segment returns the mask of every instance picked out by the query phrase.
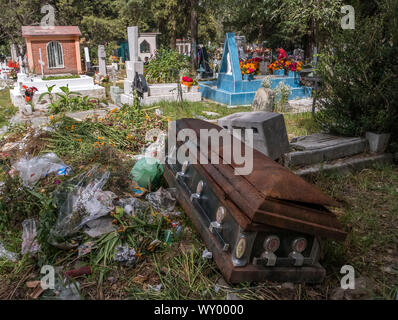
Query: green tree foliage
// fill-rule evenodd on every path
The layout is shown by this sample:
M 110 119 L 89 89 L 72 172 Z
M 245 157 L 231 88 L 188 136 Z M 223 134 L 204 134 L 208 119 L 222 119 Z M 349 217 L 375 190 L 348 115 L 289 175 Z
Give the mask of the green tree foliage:
M 357 16 L 355 30 L 339 30 L 335 32 L 329 43 L 329 47 L 321 53 L 318 74 L 323 82 L 323 87 L 321 105 L 321 110 L 316 116 L 317 122 L 327 130 L 348 135 L 360 135 L 367 131 L 392 133 L 398 138 L 398 15 L 398 2 L 394 0 L 384 0 L 379 3 L 379 13 L 371 17 Z

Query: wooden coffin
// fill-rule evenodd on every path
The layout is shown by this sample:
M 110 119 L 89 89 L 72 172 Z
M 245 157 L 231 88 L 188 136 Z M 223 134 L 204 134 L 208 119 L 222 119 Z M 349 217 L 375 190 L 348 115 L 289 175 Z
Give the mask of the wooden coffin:
M 318 263 L 320 251 L 320 241 L 324 238 L 343 240 L 346 234 L 336 217 L 326 206 L 339 206 L 336 202 L 324 194 L 315 187 L 258 151 L 250 149 L 253 153 L 253 171 L 247 175 L 235 175 L 235 169 L 241 167 L 234 162 L 224 163 L 230 148 L 222 143 L 213 144 L 209 141 L 207 155 L 200 147 L 201 129 L 225 130 L 215 125 L 198 119 L 181 119 L 176 122 L 176 136 L 181 129 L 190 129 L 195 133 L 199 141 L 192 147 L 197 149 L 198 164 L 186 162 L 180 163 L 174 160 L 176 154 L 168 154 L 165 166 L 165 177 L 169 184 L 178 189 L 178 200 L 195 225 L 227 281 L 233 282 L 271 280 L 301 282 L 321 282 L 326 272 Z M 245 150 L 244 143 L 229 134 L 231 141 L 237 142 Z M 292 249 L 302 244 L 305 249 L 298 253 Z M 176 142 L 176 148 L 167 148 L 176 151 L 184 142 Z M 218 164 L 213 162 L 217 156 L 220 160 Z M 208 163 L 202 160 L 207 157 Z M 274 250 L 279 242 L 278 250 Z

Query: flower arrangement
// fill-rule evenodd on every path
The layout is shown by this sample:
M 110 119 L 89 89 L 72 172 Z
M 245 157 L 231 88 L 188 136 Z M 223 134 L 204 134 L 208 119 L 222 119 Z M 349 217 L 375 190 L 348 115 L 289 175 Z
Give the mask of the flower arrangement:
M 303 63 L 304 62 L 298 61 L 294 61 L 296 62 L 292 62 L 288 67 L 289 70 L 293 72 L 297 72 L 301 71 L 301 70 Z
M 268 68 L 270 71 L 274 71 L 278 70 L 286 68 L 285 67 L 285 65 L 286 61 L 284 60 L 277 60 L 275 61 L 269 65 L 268 64 Z
M 287 71 L 297 72 L 301 71 L 301 70 L 303 63 L 304 62 L 299 61 L 281 60 L 277 60 L 275 61 L 269 65 L 268 64 L 268 69 L 271 71 L 276 71 L 281 69 L 285 69 Z
M 258 73 L 259 69 L 259 64 L 262 60 L 261 58 L 257 57 L 256 58 L 252 58 L 243 60 L 240 61 L 240 66 L 242 75 L 246 74 L 251 75 Z
M 20 69 L 20 66 L 18 62 L 12 60 L 8 63 L 8 67 L 12 69 L 11 70 L 9 74 L 6 75 L 9 76 L 13 79 L 16 79 L 17 77 L 17 73 Z
M 114 56 L 110 56 L 109 58 L 111 62 L 116 63 L 118 63 L 119 62 L 118 57 Z
M 192 86 L 194 82 L 192 77 L 191 77 L 186 76 L 182 77 L 181 83 L 186 86 L 188 87 Z
M 35 87 L 28 87 L 24 85 L 23 88 L 25 91 L 24 96 L 25 94 L 25 101 L 28 103 L 32 101 L 34 93 L 39 90 Z
M 16 72 L 19 71 L 20 67 L 18 62 L 13 60 L 12 60 L 8 63 L 8 67 L 14 69 Z

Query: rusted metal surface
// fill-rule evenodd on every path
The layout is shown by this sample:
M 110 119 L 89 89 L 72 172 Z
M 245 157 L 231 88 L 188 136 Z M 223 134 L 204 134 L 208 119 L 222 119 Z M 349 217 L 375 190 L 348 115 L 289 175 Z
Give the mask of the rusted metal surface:
M 165 164 L 165 177 L 170 186 L 177 188 L 178 201 L 184 209 L 201 235 L 226 280 L 233 283 L 245 281 L 260 281 L 265 280 L 316 283 L 321 282 L 325 275 L 325 270 L 318 262 L 320 254 L 320 242 L 322 238 L 341 240 L 345 238 L 346 234 L 333 213 L 325 206 L 339 206 L 335 201 L 304 180 L 256 150 L 251 150 L 254 156 L 252 173 L 246 176 L 235 175 L 235 168 L 240 167 L 233 163 L 224 163 L 228 146 L 223 146 L 221 142 L 217 146 L 209 144 L 208 163 L 211 163 L 211 155 L 215 153 L 219 164 L 187 164 L 182 174 L 182 164 L 169 162 Z M 200 129 L 223 130 L 214 124 L 194 119 L 177 120 L 177 132 L 182 129 L 193 129 L 200 140 Z M 266 247 L 267 240 L 276 238 L 280 242 L 273 252 Z M 294 245 L 300 239 L 306 242 L 301 251 Z M 225 214 L 220 225 L 217 214 L 221 208 Z M 193 147 L 204 155 L 198 139 Z M 203 192 L 199 195 L 196 190 L 198 185 L 203 186 Z M 243 143 L 239 141 L 242 150 L 246 149 Z M 182 142 L 177 142 L 177 148 L 181 146 Z
M 346 233 L 334 214 L 324 206 L 340 206 L 337 202 L 324 194 L 317 188 L 291 172 L 286 168 L 272 160 L 256 150 L 253 150 L 253 172 L 245 176 L 235 175 L 234 169 L 240 167 L 234 163 L 228 164 L 223 164 L 223 146 L 220 140 L 219 148 L 215 149 L 209 142 L 209 163 L 211 151 L 219 154 L 221 164 L 211 164 L 199 165 L 209 175 L 213 186 L 217 185 L 221 197 L 228 199 L 238 208 L 241 214 L 249 218 L 250 223 L 243 227 L 248 227 L 254 223 L 259 223 L 300 232 L 301 231 L 317 236 L 339 240 L 344 240 Z M 199 139 L 201 129 L 214 129 L 218 131 L 223 129 L 215 125 L 198 119 L 183 119 L 177 121 L 177 131 L 183 128 L 189 128 L 195 131 Z M 243 142 L 241 150 L 245 150 Z
M 244 267 L 236 267 L 232 264 L 231 257 L 231 253 L 225 252 L 213 235 L 209 230 L 203 217 L 194 207 L 187 194 L 175 180 L 174 174 L 166 165 L 165 170 L 165 177 L 171 187 L 178 188 L 177 196 L 180 204 L 191 220 L 194 226 L 201 236 L 208 250 L 213 253 L 213 257 L 223 276 L 228 283 L 236 283 L 252 281 L 262 281 L 267 280 L 281 282 L 306 283 L 318 283 L 322 282 L 326 274 L 325 269 L 317 262 L 310 266 L 304 266 L 299 268 L 295 267 L 272 267 L 266 268 L 249 264 Z M 264 229 L 264 226 L 257 226 L 258 229 Z

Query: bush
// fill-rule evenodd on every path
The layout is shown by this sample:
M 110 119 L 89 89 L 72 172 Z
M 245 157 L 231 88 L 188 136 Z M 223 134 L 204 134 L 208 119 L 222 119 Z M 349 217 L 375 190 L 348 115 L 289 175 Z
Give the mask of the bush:
M 155 56 L 151 59 L 145 69 L 146 78 L 149 83 L 165 83 L 176 82 L 176 72 L 178 77 L 180 72 L 180 71 L 186 69 L 190 67 L 188 58 L 180 54 L 176 51 L 171 49 L 162 48 L 157 51 Z
M 315 119 L 324 130 L 345 135 L 362 135 L 367 131 L 379 133 L 390 133 L 398 137 L 398 38 L 397 34 L 398 26 L 397 20 L 398 12 L 398 6 L 396 0 L 385 0 L 383 4 L 383 11 L 371 18 L 366 18 L 357 17 L 354 30 L 338 30 L 332 36 L 329 48 L 323 51 L 319 58 L 318 74 L 322 81 L 323 87 L 320 93 L 320 112 L 316 114 Z

